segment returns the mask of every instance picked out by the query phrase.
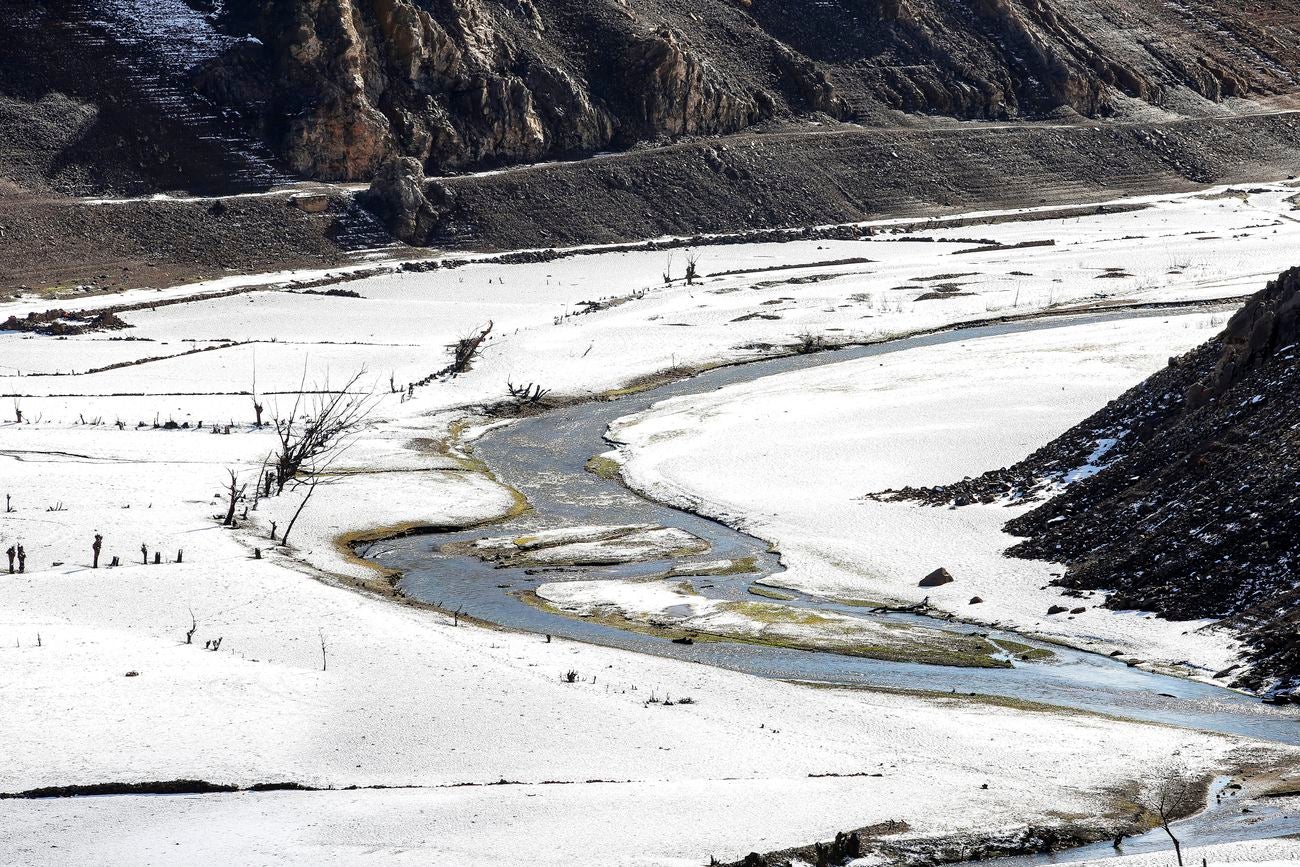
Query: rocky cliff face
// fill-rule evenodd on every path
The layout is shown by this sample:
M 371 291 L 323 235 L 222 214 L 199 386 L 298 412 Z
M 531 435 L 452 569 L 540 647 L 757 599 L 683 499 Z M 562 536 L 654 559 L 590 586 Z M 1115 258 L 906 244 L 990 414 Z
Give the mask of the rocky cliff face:
M 199 86 L 214 99 L 259 116 L 270 139 L 298 172 L 326 178 L 370 178 L 389 156 L 414 157 L 432 173 L 620 148 L 680 136 L 735 133 L 760 123 L 819 113 L 825 118 L 891 123 L 890 111 L 919 112 L 962 118 L 1022 119 L 1064 110 L 1091 117 L 1112 114 L 1138 99 L 1185 111 L 1204 111 L 1225 98 L 1294 90 L 1300 58 L 1297 16 L 1284 3 L 1189 0 L 1178 9 L 1154 0 L 836 0 L 813 4 L 783 0 L 346 0 L 228 0 L 219 19 L 227 34 L 253 36 L 198 72 Z
M 325 178 L 365 178 L 373 175 L 388 156 L 408 156 L 437 171 L 597 150 L 659 136 L 724 133 L 744 128 L 773 110 L 773 103 L 724 78 L 670 27 L 592 27 L 609 67 L 594 88 L 580 56 L 576 63 L 553 45 L 546 21 L 529 0 L 507 4 L 462 0 L 434 4 L 400 0 L 279 0 L 227 16 L 259 35 L 263 45 L 242 47 L 238 56 L 202 71 L 199 85 L 217 96 L 263 107 L 268 129 L 296 171 Z M 273 85 L 269 92 L 250 94 L 240 81 L 254 76 Z

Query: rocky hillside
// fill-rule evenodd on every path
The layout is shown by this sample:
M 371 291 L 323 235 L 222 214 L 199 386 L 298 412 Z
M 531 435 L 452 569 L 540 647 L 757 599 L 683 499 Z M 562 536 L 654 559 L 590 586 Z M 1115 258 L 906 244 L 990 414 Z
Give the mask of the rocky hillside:
M 258 118 L 266 137 L 296 172 L 327 179 L 369 179 L 389 156 L 413 156 L 431 173 L 598 152 L 683 136 L 724 134 L 805 117 L 897 126 L 904 112 L 963 118 L 1105 117 L 1156 105 L 1181 113 L 1208 113 L 1225 100 L 1293 92 L 1300 72 L 1300 14 L 1285 0 L 1053 0 L 830 0 L 812 4 L 793 0 L 230 0 L 213 6 L 226 36 L 243 38 L 196 73 L 198 86 L 208 97 Z
M 252 191 L 292 179 L 254 129 L 235 113 L 221 110 L 195 91 L 191 73 L 239 43 L 216 32 L 202 12 L 181 0 L 0 0 L 0 185 L 0 194 L 18 191 L 38 194 L 93 195 L 139 195 L 174 190 L 211 194 Z
M 1283 273 L 1234 315 L 1220 336 L 1182 357 L 1018 465 L 945 488 L 904 493 L 927 501 L 960 503 L 1032 496 L 1036 490 L 1060 484 L 1072 470 L 1077 480 L 1036 509 L 1008 523 L 1007 531 L 1026 538 L 1007 553 L 1068 564 L 1060 585 L 1074 591 L 1104 591 L 1108 608 L 1150 610 L 1170 619 L 1221 618 L 1247 638 L 1254 667 L 1238 683 L 1255 688 L 1300 685 L 1300 452 L 1300 268 Z
M 414 244 L 491 250 L 636 241 L 664 236 L 690 237 L 709 232 L 768 231 L 893 217 L 950 214 L 964 210 L 1085 202 L 1195 188 L 1215 183 L 1265 181 L 1300 175 L 1300 115 L 1270 114 L 1147 124 L 1052 125 L 1032 123 L 968 127 L 956 134 L 946 129 L 856 129 L 829 134 L 809 129 L 696 140 L 580 161 L 544 164 L 495 173 L 425 180 L 414 157 L 386 165 L 364 200 L 400 238 Z
M 818 0 L 306 0 L 0 0 L 0 287 L 116 284 L 117 276 L 149 267 L 175 281 L 231 269 L 345 260 L 354 248 L 389 240 L 338 188 L 328 215 L 305 215 L 277 199 L 242 202 L 223 217 L 199 202 L 173 202 L 185 219 L 164 220 L 147 201 L 111 214 L 72 197 L 147 197 L 162 191 L 214 196 L 263 191 L 307 178 L 380 180 L 368 202 L 400 239 L 419 245 L 513 249 L 789 227 L 986 207 L 1077 202 L 1300 174 L 1300 116 L 1280 111 L 1300 101 L 1300 36 L 1294 4 L 1273 0 Z M 509 172 L 460 177 L 467 171 L 532 162 Z M 174 250 L 166 261 L 141 252 Z

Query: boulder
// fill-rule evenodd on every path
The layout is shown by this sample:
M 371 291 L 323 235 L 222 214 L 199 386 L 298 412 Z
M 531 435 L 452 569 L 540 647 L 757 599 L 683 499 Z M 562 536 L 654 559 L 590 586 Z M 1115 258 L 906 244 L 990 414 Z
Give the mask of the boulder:
M 1057 605 L 1051 605 L 1047 611 L 1049 616 L 1061 613 L 1065 613 L 1069 610 L 1065 606 Z
M 421 244 L 426 242 L 433 229 L 454 202 L 451 192 L 440 184 L 432 184 L 438 206 L 430 198 L 421 163 L 412 157 L 398 157 L 388 160 L 382 167 L 367 191 L 358 198 L 362 204 L 377 215 L 396 237 L 408 243 Z
M 291 196 L 289 201 L 292 206 L 306 213 L 313 214 L 323 213 L 329 208 L 330 199 L 327 193 L 299 193 Z
M 985 601 L 981 597 L 977 596 L 973 596 L 970 600 L 969 604 L 973 605 L 977 604 L 981 604 Z
M 946 569 L 941 567 L 935 570 L 923 578 L 919 583 L 919 587 L 936 587 L 945 585 L 954 581 L 953 577 Z

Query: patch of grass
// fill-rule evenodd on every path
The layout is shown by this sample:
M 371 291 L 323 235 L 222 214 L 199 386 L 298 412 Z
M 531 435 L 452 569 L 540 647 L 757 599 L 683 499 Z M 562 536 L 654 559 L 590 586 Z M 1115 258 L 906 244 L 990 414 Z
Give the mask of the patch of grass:
M 676 559 L 706 553 L 709 549 L 709 544 L 702 539 L 697 542 L 690 542 L 669 550 L 666 554 L 667 558 Z
M 491 479 L 506 488 L 512 498 L 512 505 L 506 514 L 492 522 L 507 521 L 518 517 L 533 509 L 524 494 L 518 490 L 499 481 L 493 474 L 489 473 Z
M 430 526 L 428 522 L 403 522 L 351 531 L 335 537 L 333 541 L 336 549 L 350 563 L 369 568 L 393 585 L 400 576 L 399 572 L 365 559 L 356 553 L 356 545 L 427 532 L 470 529 L 512 520 L 528 512 L 532 507 L 523 493 L 499 480 L 484 463 L 464 452 L 459 440 L 470 425 L 470 419 L 461 419 L 450 425 L 447 439 L 442 440 L 420 439 L 410 441 L 407 446 L 418 451 L 426 451 L 442 455 L 455 462 L 459 470 L 481 474 L 507 491 L 512 503 L 504 513 L 483 521 L 454 526 Z
M 737 601 L 726 604 L 726 608 L 758 623 L 770 625 L 775 624 L 809 626 L 830 626 L 836 623 L 835 619 L 813 610 L 761 602 Z
M 958 642 L 946 645 L 910 643 L 894 645 L 884 645 L 867 643 L 838 645 L 827 647 L 811 641 L 775 639 L 754 639 L 751 643 L 766 644 L 799 650 L 832 653 L 891 662 L 924 664 L 968 668 L 1009 668 L 1010 664 L 993 656 L 991 647 L 985 643 L 964 645 Z
M 696 368 L 692 367 L 679 366 L 639 377 L 632 380 L 624 387 L 608 390 L 600 394 L 598 398 L 608 400 L 639 393 L 682 379 L 688 378 L 704 371 L 707 367 Z
M 726 565 L 716 564 L 687 564 L 675 567 L 668 573 L 668 577 L 708 577 L 725 576 L 750 573 L 758 571 L 757 558 L 753 556 L 748 556 L 743 558 L 735 558 L 727 561 Z
M 586 471 L 608 481 L 621 481 L 621 466 L 617 461 L 604 456 L 599 455 L 589 458 L 585 465 Z
M 530 590 L 516 594 L 521 601 L 553 614 L 579 619 L 639 634 L 668 639 L 689 635 L 697 642 L 726 642 L 814 652 L 823 652 L 889 661 L 985 668 L 1007 668 L 1010 664 L 993 657 L 993 647 L 981 639 L 970 642 L 957 641 L 949 645 L 924 645 L 912 642 L 888 645 L 841 643 L 832 645 L 786 636 L 756 635 L 711 632 L 683 625 L 669 626 L 632 619 L 615 610 L 599 609 L 586 616 L 554 605 Z M 767 623 L 810 625 L 828 622 L 827 618 L 815 612 L 756 602 L 734 602 L 728 604 L 731 610 L 743 612 L 765 609 L 784 609 L 791 613 L 771 612 L 761 613 Z
M 875 692 L 931 700 L 944 703 L 972 703 L 1034 713 L 1045 713 L 1063 716 L 1089 716 L 1112 720 L 1123 720 L 1123 718 L 1098 712 L 1064 707 L 1008 696 L 992 695 L 980 693 L 955 693 L 929 690 L 794 680 L 788 682 L 813 689 Z
M 514 595 L 524 603 L 548 613 L 595 623 L 628 632 L 666 639 L 678 638 L 687 633 L 697 641 L 727 641 L 724 637 L 689 629 L 674 629 L 646 622 L 633 620 L 613 610 L 598 610 L 588 615 L 581 615 L 573 611 L 565 609 L 539 596 L 533 591 L 520 591 Z
M 779 601 L 790 601 L 796 597 L 788 595 L 778 590 L 755 583 L 748 585 L 747 591 L 751 594 L 762 597 Z

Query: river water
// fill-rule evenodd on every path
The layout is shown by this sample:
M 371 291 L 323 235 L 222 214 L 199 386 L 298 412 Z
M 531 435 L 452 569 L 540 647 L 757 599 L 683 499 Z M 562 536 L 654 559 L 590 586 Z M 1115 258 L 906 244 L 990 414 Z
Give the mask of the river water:
M 361 554 L 404 574 L 399 587 L 412 597 L 506 627 L 706 664 L 764 677 L 862 687 L 998 696 L 1300 746 L 1300 710 L 1263 704 L 1257 698 L 1208 684 L 1141 670 L 1105 656 L 1043 643 L 1017 634 L 911 614 L 874 614 L 824 599 L 798 595 L 787 604 L 1005 638 L 1052 650 L 1055 658 L 1046 662 L 1012 661 L 1012 667 L 983 669 L 877 660 L 744 643 L 704 642 L 686 645 L 540 609 L 521 600 L 518 595 L 548 582 L 659 575 L 682 560 L 547 570 L 497 567 L 478 558 L 440 552 L 444 544 L 498 536 L 520 536 L 547 529 L 593 525 L 655 524 L 679 528 L 708 541 L 710 549 L 699 561 L 754 557 L 760 571 L 751 574 L 697 578 L 694 587 L 708 597 L 753 600 L 747 589 L 754 580 L 783 569 L 765 542 L 707 518 L 652 501 L 584 469 L 589 458 L 610 449 L 603 437 L 610 423 L 670 397 L 695 394 L 788 371 L 948 343 L 1169 312 L 1130 311 L 1051 317 L 948 331 L 803 356 L 792 356 L 721 368 L 616 400 L 563 407 L 489 431 L 473 444 L 474 452 L 502 481 L 524 494 L 533 508 L 518 518 L 476 530 L 420 535 L 369 545 Z M 1207 811 L 1181 824 L 1180 834 L 1189 845 L 1300 833 L 1300 817 L 1286 799 L 1246 817 L 1220 798 L 1221 783 Z M 1169 848 L 1162 831 L 1128 841 L 1121 851 L 1106 845 L 1006 862 L 1008 867 Z

